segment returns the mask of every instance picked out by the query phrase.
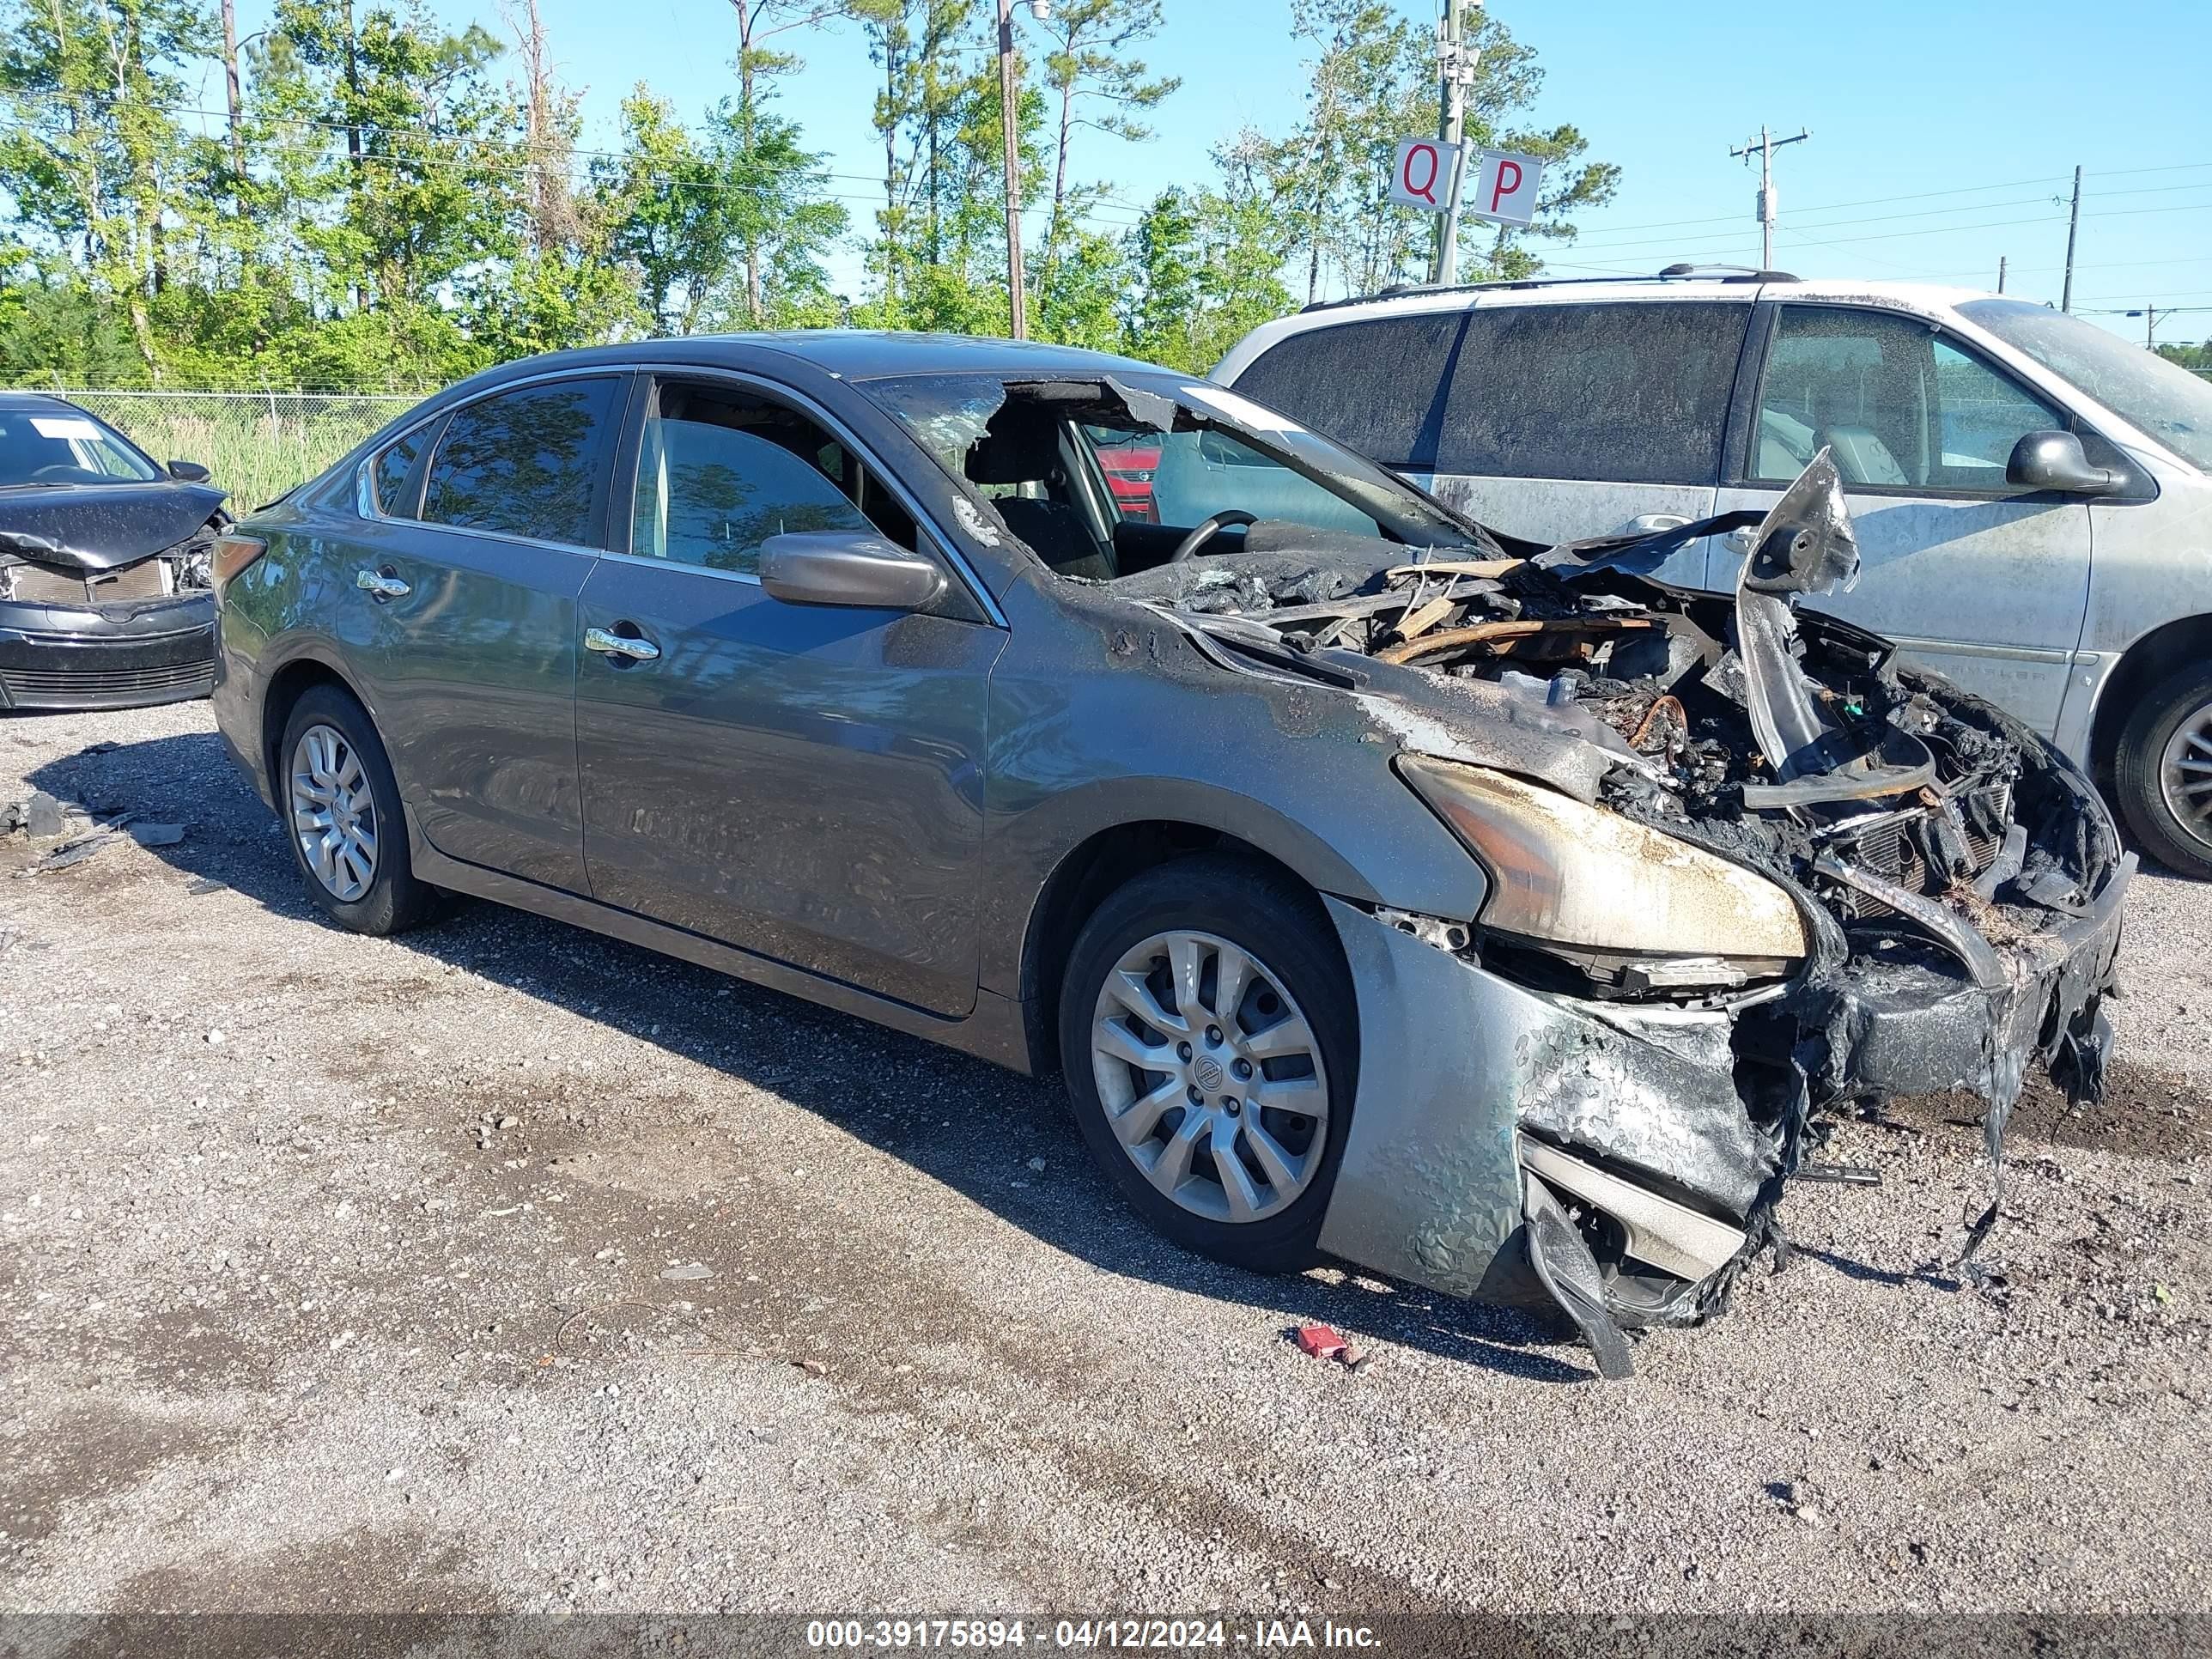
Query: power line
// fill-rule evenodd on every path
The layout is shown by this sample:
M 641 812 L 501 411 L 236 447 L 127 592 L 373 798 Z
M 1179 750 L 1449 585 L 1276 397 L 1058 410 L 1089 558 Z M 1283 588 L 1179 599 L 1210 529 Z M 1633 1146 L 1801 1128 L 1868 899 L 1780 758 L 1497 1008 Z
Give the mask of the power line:
M 1794 218 L 1785 228 L 1800 233 L 1808 230 L 1826 230 L 1863 224 L 1888 223 L 1907 219 L 1943 216 L 1949 214 L 1995 210 L 2008 207 L 2039 204 L 2052 199 L 2039 197 L 1968 204 L 1959 207 L 1918 210 L 1911 213 L 1870 216 L 1858 219 L 1817 222 L 1807 227 Z M 1624 241 L 1577 242 L 1572 245 L 1583 251 L 1600 252 L 1613 248 L 1628 249 L 1676 246 L 1680 239 L 1662 238 L 1638 238 Z M 2169 192 L 2173 191 L 2212 190 L 2212 179 L 2195 184 L 2142 188 L 2136 191 L 2107 192 L 2112 196 Z M 2106 216 L 2118 211 L 2137 212 L 2163 210 L 2155 209 L 2109 210 L 2083 216 Z M 2212 204 L 2175 204 L 2173 210 L 2193 210 Z M 2002 222 L 2007 223 L 2039 222 L 2032 220 Z

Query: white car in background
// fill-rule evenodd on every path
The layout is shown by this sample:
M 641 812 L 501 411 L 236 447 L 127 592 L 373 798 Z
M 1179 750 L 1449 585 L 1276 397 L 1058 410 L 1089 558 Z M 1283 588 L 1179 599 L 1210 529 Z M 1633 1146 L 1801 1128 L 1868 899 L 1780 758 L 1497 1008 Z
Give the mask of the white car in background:
M 1655 278 L 1542 281 L 1410 291 L 1313 307 L 1255 330 L 1221 362 L 1213 378 L 1395 468 L 1490 526 L 1546 544 L 1768 508 L 1823 446 L 1839 466 L 1864 563 L 1857 586 L 1817 605 L 1898 641 L 1910 656 L 2007 708 L 2104 778 L 2146 848 L 2174 868 L 2212 877 L 2212 384 L 2089 323 L 2017 298 L 1917 284 L 1803 282 L 1778 272 L 1718 273 L 1678 266 Z M 1730 589 L 1747 550 L 1740 533 L 1696 538 L 1654 574 L 1682 585 Z

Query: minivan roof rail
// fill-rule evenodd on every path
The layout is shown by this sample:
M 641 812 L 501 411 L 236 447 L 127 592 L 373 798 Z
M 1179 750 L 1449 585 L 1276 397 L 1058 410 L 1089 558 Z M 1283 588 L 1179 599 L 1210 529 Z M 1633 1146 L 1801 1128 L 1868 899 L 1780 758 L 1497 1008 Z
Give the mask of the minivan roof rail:
M 1646 283 L 1657 279 L 1697 278 L 1729 283 L 1792 283 L 1801 280 L 1791 272 L 1729 265 L 1699 265 L 1686 262 L 1669 265 L 1652 276 L 1626 274 L 1573 277 L 1543 276 L 1449 285 L 1408 283 L 1390 285 L 1374 293 L 1310 303 L 1301 308 L 1300 314 L 1401 297 L 1559 287 Z

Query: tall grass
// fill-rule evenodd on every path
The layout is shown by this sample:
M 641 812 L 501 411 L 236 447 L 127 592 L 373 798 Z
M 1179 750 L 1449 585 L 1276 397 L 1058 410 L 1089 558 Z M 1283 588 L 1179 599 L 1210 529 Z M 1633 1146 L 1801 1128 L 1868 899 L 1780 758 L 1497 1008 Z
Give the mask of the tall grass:
M 346 398 L 293 394 L 169 398 L 132 392 L 72 392 L 61 394 L 114 425 L 160 462 L 184 459 L 209 467 L 213 483 L 228 492 L 228 509 L 239 516 L 275 499 L 320 471 L 416 399 L 404 397 Z

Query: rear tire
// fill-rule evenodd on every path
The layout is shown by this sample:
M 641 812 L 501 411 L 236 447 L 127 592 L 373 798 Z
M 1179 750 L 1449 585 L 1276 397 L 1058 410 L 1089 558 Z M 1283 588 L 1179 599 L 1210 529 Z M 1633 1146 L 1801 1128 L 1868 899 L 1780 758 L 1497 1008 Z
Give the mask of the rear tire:
M 288 840 L 311 900 L 340 927 L 379 938 L 404 932 L 428 918 L 436 905 L 438 890 L 416 879 L 411 871 L 405 820 L 389 762 L 371 719 L 358 701 L 338 686 L 313 686 L 301 697 L 289 717 L 280 746 L 274 791 Z
M 2114 758 L 2114 787 L 2122 815 L 2145 849 L 2175 872 L 2200 878 L 2212 878 L 2212 668 L 2197 663 L 2153 687 L 2131 712 L 2121 731 Z
M 1358 1068 L 1354 992 L 1340 945 L 1315 895 L 1279 871 L 1246 858 L 1205 853 L 1144 872 L 1105 899 L 1079 933 L 1061 987 L 1059 1026 L 1062 1066 L 1081 1133 L 1109 1179 L 1153 1227 L 1183 1248 L 1256 1272 L 1297 1272 L 1321 1259 L 1316 1244 L 1349 1131 Z

